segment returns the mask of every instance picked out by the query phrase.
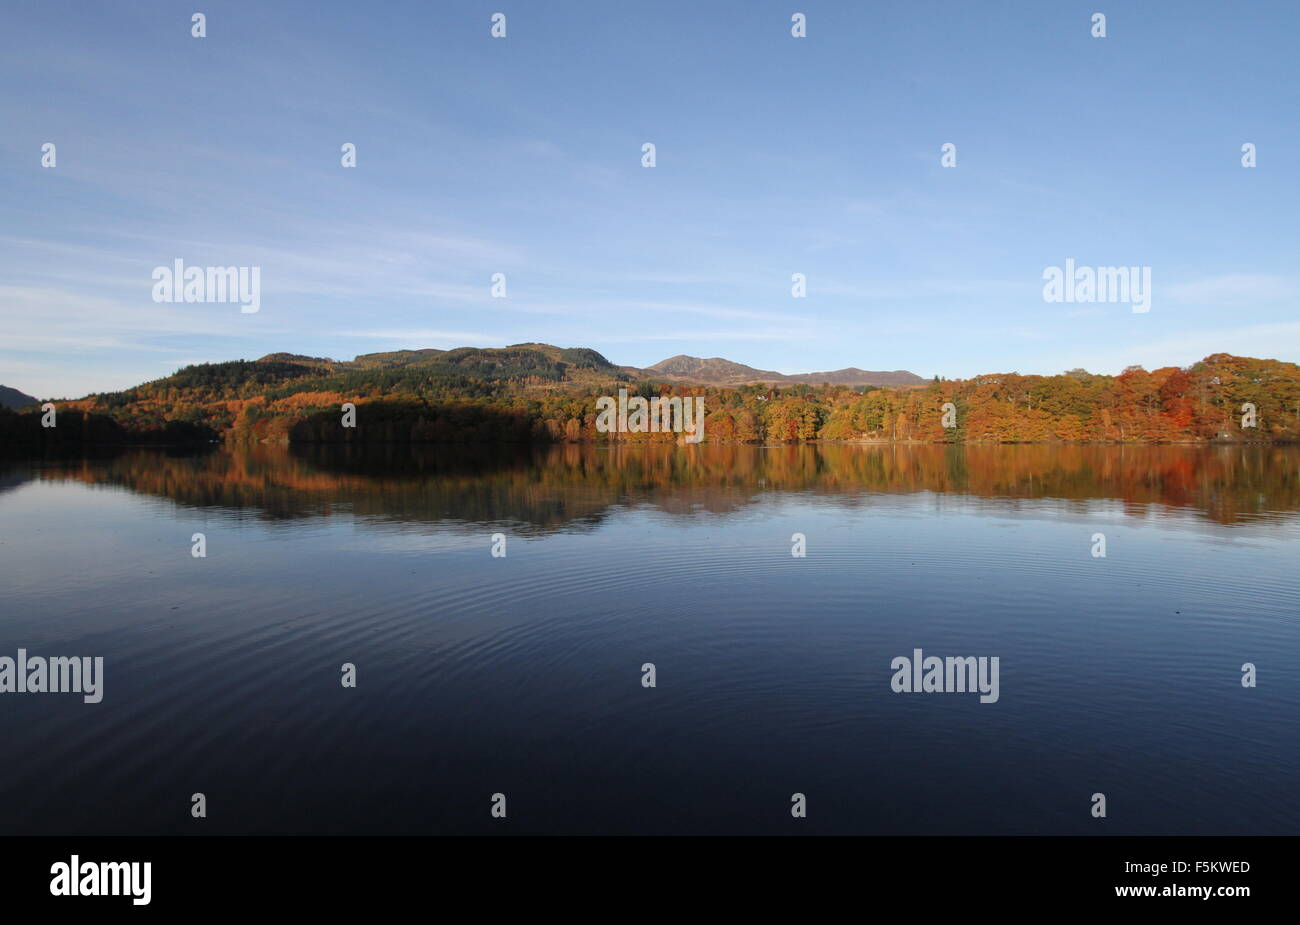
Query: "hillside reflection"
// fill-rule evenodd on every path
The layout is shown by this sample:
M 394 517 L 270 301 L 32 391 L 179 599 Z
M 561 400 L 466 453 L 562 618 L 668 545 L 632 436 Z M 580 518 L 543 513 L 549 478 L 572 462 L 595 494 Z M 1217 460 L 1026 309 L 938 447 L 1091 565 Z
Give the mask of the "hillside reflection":
M 1141 516 L 1177 508 L 1225 525 L 1300 511 L 1300 447 L 937 446 L 731 446 L 616 448 L 570 445 L 556 447 L 469 450 L 440 447 L 325 447 L 305 450 L 265 447 L 186 454 L 134 450 L 96 459 L 10 463 L 0 470 L 0 490 L 16 487 L 32 478 L 80 481 L 165 498 L 179 505 L 251 511 L 271 519 L 312 518 L 345 511 L 355 516 L 413 522 L 522 523 L 525 530 L 544 532 L 595 525 L 616 508 L 647 506 L 675 515 L 737 513 L 769 493 L 808 493 L 842 505 L 867 504 L 871 496 L 929 492 L 983 499 L 995 507 L 1038 498 L 1080 503 L 1102 499 L 1123 503 L 1125 511 Z

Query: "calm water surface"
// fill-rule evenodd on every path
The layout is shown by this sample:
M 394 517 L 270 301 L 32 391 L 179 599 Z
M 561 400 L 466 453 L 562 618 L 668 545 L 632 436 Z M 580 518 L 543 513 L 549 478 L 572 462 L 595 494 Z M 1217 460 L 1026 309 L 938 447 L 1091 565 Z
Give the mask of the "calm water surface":
M 0 694 L 0 833 L 834 832 L 839 833 L 1300 833 L 1300 448 L 853 447 L 468 450 L 444 448 L 183 454 L 137 451 L 98 459 L 0 462 L 0 654 L 104 656 L 104 702 L 86 705 L 77 694 Z M 890 661 L 918 647 L 928 655 L 1000 657 L 1000 701 L 983 705 L 975 694 L 894 694 Z M 207 794 L 209 818 L 190 819 L 190 794 Z M 790 818 L 791 793 L 807 794 L 809 818 Z M 508 819 L 489 817 L 492 793 L 507 794 Z M 1092 793 L 1107 794 L 1109 819 L 1090 817 Z M 358 688 L 341 688 L 342 663 L 357 665 Z M 1242 663 L 1258 666 L 1258 688 L 1241 686 Z M 658 687 L 642 688 L 641 665 L 655 663 Z M 207 558 L 191 557 L 193 533 L 207 535 Z M 791 557 L 792 533 L 806 535 L 807 558 Z M 489 553 L 496 532 L 509 537 L 504 559 Z M 1094 533 L 1105 534 L 1107 557 L 1093 557 Z

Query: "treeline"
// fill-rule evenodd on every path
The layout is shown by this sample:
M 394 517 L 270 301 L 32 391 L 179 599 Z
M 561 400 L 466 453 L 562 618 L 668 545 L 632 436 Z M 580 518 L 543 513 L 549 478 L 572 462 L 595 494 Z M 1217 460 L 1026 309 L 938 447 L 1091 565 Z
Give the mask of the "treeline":
M 378 443 L 524 443 L 549 442 L 554 438 L 538 419 L 523 408 L 511 408 L 469 399 L 454 399 L 440 402 L 372 401 L 359 406 L 357 427 L 342 427 L 342 417 L 337 407 L 316 412 L 278 426 L 287 428 L 288 442 L 301 444 L 347 442 Z M 276 431 L 278 422 L 286 420 L 273 412 L 257 410 L 250 415 L 253 436 L 257 438 L 258 424 L 267 420 L 271 432 Z
M 132 428 L 107 413 L 92 413 L 75 409 L 57 410 L 51 426 L 43 426 L 44 413 L 39 410 L 21 412 L 0 408 L 0 450 L 30 451 L 35 449 L 54 450 L 91 445 L 173 445 L 205 443 L 220 439 L 222 434 L 211 426 L 186 420 L 160 421 L 156 427 Z
M 461 363 L 334 371 L 290 362 L 243 362 L 195 367 L 126 392 L 60 403 L 60 415 L 72 410 L 89 416 L 79 430 L 90 440 L 161 440 L 167 435 L 205 441 L 217 435 L 236 442 L 379 443 L 678 442 L 680 433 L 610 434 L 598 432 L 596 399 L 625 388 L 637 396 L 704 396 L 705 442 L 765 444 L 829 441 L 960 443 L 1300 441 L 1300 365 L 1217 353 L 1187 368 L 1128 369 L 1116 377 L 1075 370 L 1056 376 L 987 375 L 965 380 L 936 380 L 925 388 L 869 389 L 827 385 L 712 387 L 624 382 L 612 376 L 557 382 L 533 351 L 520 351 L 521 366 L 508 355 L 485 360 L 480 350 Z M 0 420 L 0 438 L 11 431 L 39 441 L 39 414 L 28 413 L 27 423 Z M 486 362 L 501 374 L 500 359 L 512 375 L 502 379 L 469 374 Z M 355 404 L 355 427 L 344 427 L 342 404 Z M 599 365 L 597 355 L 569 359 Z
M 1151 371 L 1132 366 L 1118 376 L 1093 375 L 1078 369 L 1057 376 L 987 375 L 968 380 L 936 381 L 925 389 L 856 391 L 825 386 L 754 394 L 745 388 L 706 394 L 707 440 L 784 443 L 817 439 L 956 443 L 1122 442 L 1147 443 L 1228 440 L 1287 442 L 1300 440 L 1300 365 L 1217 354 L 1187 368 L 1169 367 Z M 945 411 L 952 426 L 945 428 Z

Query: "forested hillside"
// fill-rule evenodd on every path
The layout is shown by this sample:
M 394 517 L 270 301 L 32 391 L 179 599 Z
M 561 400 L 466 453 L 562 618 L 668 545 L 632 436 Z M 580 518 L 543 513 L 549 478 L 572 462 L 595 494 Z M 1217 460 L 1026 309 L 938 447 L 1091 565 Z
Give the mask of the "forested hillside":
M 622 388 L 639 395 L 704 396 L 706 442 L 783 443 L 817 440 L 976 443 L 1009 442 L 1199 442 L 1213 440 L 1286 441 L 1300 440 L 1300 367 L 1293 363 L 1216 354 L 1187 368 L 1128 369 L 1116 377 L 1075 370 L 1055 376 L 992 374 L 965 380 L 935 380 L 923 388 L 880 388 L 819 385 L 721 387 L 637 380 L 593 350 L 528 345 L 489 350 L 411 351 L 363 356 L 347 362 L 277 353 L 259 360 L 197 365 L 129 390 L 58 403 L 58 428 L 41 428 L 39 412 L 0 411 L 0 437 L 10 444 L 98 442 L 259 441 L 286 442 L 430 442 L 675 441 L 678 434 L 605 434 L 596 432 L 596 399 Z M 356 405 L 356 428 L 341 427 L 341 405 Z M 955 407 L 955 427 L 942 426 L 945 402 Z

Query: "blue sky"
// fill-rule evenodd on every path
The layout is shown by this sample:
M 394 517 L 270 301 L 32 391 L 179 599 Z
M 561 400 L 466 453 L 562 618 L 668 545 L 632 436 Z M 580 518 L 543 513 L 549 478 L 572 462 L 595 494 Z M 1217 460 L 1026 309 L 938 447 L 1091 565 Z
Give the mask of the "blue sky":
M 1293 2 L 1024 2 L 766 3 L 405 2 L 362 3 L 146 2 L 104 5 L 49 0 L 8 9 L 0 39 L 0 326 L 0 382 L 46 398 L 125 387 L 189 364 L 288 351 L 337 357 L 401 348 L 505 345 L 529 340 L 597 348 L 616 363 L 647 365 L 677 353 L 720 357 L 789 373 L 854 366 L 950 376 L 1185 364 L 1217 351 L 1300 360 L 1300 5 Z M 151 271 L 179 258 L 189 265 L 260 266 L 261 311 L 246 315 L 234 304 L 155 304 Z M 1069 259 L 1081 265 L 1151 266 L 1154 296 L 1146 315 L 1123 304 L 1045 303 L 1042 272 Z M 808 15 L 808 38 L 789 36 L 793 11 Z M 506 273 L 508 299 L 490 297 L 491 274 Z M 1107 38 L 1090 36 L 1092 12 L 1107 13 Z M 194 10 L 207 14 L 207 38 L 189 35 Z M 506 13 L 508 37 L 490 37 L 490 16 Z M 339 166 L 343 142 L 357 145 L 357 168 Z M 957 145 L 957 167 L 940 167 L 940 145 Z M 808 298 L 790 297 L 794 272 L 808 277 Z M 1258 167 L 1240 166 L 1244 142 L 1257 145 Z M 43 143 L 57 144 L 57 167 L 40 166 Z M 642 143 L 657 145 L 657 167 L 641 167 Z

